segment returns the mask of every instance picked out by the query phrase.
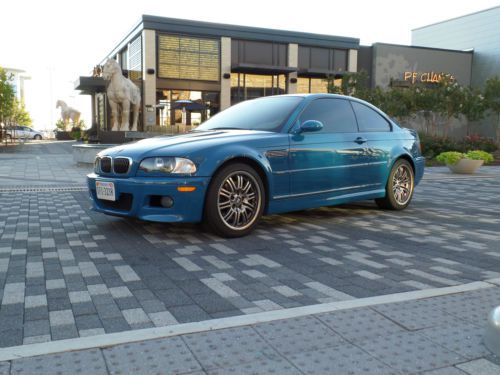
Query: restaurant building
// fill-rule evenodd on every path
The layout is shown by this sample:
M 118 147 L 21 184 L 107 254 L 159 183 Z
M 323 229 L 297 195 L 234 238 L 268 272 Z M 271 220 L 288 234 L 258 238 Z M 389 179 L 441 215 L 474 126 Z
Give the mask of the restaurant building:
M 144 15 L 138 23 L 99 65 L 103 65 L 107 58 L 117 59 L 125 74 L 142 90 L 142 109 L 140 131 L 154 134 L 158 132 L 174 133 L 185 131 L 231 105 L 250 98 L 289 93 L 327 92 L 326 77 L 340 78 L 347 72 L 357 72 L 359 39 L 353 38 L 194 21 Z M 109 113 L 105 92 L 105 83 L 99 75 L 101 69 L 97 66 L 92 77 L 80 77 L 74 88 L 92 96 L 92 122 L 98 125 L 102 138 L 110 129 Z M 117 133 L 111 141 L 117 140 Z

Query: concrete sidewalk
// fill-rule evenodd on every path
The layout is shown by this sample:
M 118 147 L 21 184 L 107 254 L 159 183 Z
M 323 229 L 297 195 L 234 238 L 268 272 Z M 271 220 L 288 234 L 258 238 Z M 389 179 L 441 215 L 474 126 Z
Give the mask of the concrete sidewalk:
M 163 330 L 149 329 L 138 331 L 128 337 L 118 333 L 107 342 L 106 335 L 93 337 L 94 347 L 88 343 L 91 338 L 67 340 L 0 350 L 0 359 L 11 359 L 0 363 L 0 374 L 72 374 L 76 373 L 107 374 L 363 374 L 425 374 L 432 375 L 465 374 L 500 375 L 500 359 L 489 352 L 482 342 L 487 314 L 492 307 L 500 303 L 500 279 L 484 282 L 477 282 L 462 286 L 384 296 L 327 304 L 254 315 L 247 317 L 264 323 L 247 324 L 239 317 L 167 327 Z M 52 354 L 30 356 L 44 351 Z M 155 339 L 140 341 L 141 336 Z M 87 349 L 69 351 L 79 347 Z

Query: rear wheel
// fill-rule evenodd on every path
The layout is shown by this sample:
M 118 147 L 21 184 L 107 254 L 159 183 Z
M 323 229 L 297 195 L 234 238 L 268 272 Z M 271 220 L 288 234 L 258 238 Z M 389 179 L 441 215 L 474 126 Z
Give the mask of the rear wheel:
M 222 168 L 214 177 L 207 192 L 206 199 L 204 217 L 205 224 L 213 231 L 218 234 L 225 237 L 238 237 L 243 236 L 249 233 L 254 229 L 263 213 L 265 198 L 265 192 L 261 178 L 255 170 L 247 164 L 239 163 L 234 163 Z
M 389 175 L 386 187 L 386 196 L 383 198 L 375 199 L 376 204 L 381 208 L 395 210 L 401 210 L 407 207 L 412 199 L 414 188 L 414 173 L 411 165 L 406 159 L 399 159 L 394 164 Z
M 42 139 L 41 135 L 38 134 L 34 136 L 34 139 L 37 140 L 41 140 Z

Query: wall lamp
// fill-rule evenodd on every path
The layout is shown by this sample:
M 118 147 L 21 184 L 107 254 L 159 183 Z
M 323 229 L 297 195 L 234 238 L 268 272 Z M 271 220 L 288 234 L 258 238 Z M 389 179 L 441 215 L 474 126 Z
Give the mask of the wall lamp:
M 293 77 L 294 78 L 290 78 L 290 83 L 294 84 L 297 83 L 297 78 Z
M 148 68 L 147 70 L 147 74 L 151 75 L 155 74 L 155 69 L 153 68 Z
M 223 76 L 224 79 L 229 79 L 231 76 L 231 74 L 229 73 L 224 73 Z

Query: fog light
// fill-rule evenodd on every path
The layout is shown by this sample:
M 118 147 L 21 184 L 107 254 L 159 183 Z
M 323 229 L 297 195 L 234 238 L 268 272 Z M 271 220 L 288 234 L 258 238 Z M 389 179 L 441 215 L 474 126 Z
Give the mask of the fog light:
M 173 199 L 169 196 L 163 196 L 160 201 L 161 205 L 166 208 L 170 208 L 172 207 L 174 203 Z

